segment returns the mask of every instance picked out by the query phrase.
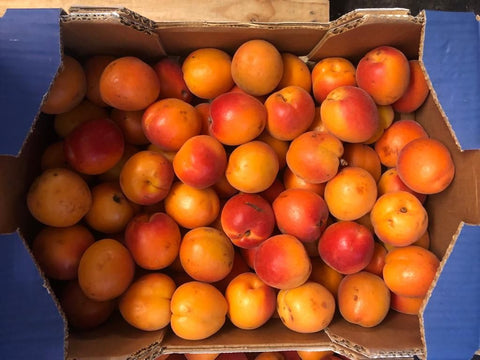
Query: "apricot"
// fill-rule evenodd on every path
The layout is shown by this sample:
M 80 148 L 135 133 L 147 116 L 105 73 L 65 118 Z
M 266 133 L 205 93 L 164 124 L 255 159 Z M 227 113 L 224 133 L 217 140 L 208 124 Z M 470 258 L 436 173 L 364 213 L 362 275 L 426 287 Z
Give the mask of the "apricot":
M 212 283 L 221 280 L 229 274 L 233 267 L 234 253 L 234 248 L 229 238 L 221 231 L 212 227 L 197 227 L 190 230 L 184 235 L 180 245 L 179 254 L 180 261 L 184 270 L 195 280 Z
M 411 113 L 417 110 L 425 101 L 429 93 L 429 87 L 427 82 L 419 60 L 409 60 L 410 74 L 410 78 L 408 86 L 402 97 L 392 104 L 395 111 L 402 113 Z
M 315 103 L 309 92 L 298 86 L 291 85 L 280 89 L 270 94 L 265 101 L 265 107 L 268 113 L 266 127 L 267 131 L 274 137 L 281 140 L 288 141 L 292 140 L 307 130 L 311 125 L 315 116 Z
M 276 224 L 281 233 L 293 235 L 302 242 L 313 242 L 319 239 L 321 235 L 327 226 L 327 222 L 329 215 L 329 211 L 325 200 L 319 195 L 309 190 L 301 189 L 287 189 L 279 194 L 272 204 L 273 211 L 275 215 Z
M 391 126 L 387 128 L 376 142 L 374 146 L 382 164 L 387 167 L 395 167 L 397 162 L 398 155 L 402 148 L 411 141 L 418 138 L 427 138 L 428 135 L 422 126 L 414 120 L 404 119 L 393 122 Z
M 261 141 L 255 140 L 240 145 L 235 148 L 230 155 L 227 164 L 227 168 L 225 174 L 228 181 L 233 187 L 242 192 L 251 193 L 255 193 L 263 191 L 272 185 L 276 178 L 279 170 L 279 163 L 277 155 L 270 145 Z
M 296 332 L 303 333 L 312 333 L 320 331 L 326 328 L 332 320 L 335 313 L 336 305 L 334 296 L 324 286 L 314 282 L 309 281 L 297 287 L 290 289 L 283 289 L 278 292 L 277 299 L 277 310 L 283 324 L 288 328 Z
M 385 264 L 385 257 L 387 253 L 387 249 L 380 243 L 376 241 L 375 240 L 374 247 L 374 252 L 372 257 L 369 263 L 363 270 L 370 272 L 381 277 L 383 276 L 383 268 Z
M 236 85 L 246 92 L 254 96 L 265 95 L 273 91 L 278 85 L 282 78 L 284 69 L 283 60 L 281 55 L 274 45 L 267 41 L 259 39 L 253 39 L 245 42 L 237 48 L 232 58 L 231 69 L 232 77 Z
M 288 150 L 289 145 L 289 141 L 280 140 L 272 136 L 268 131 L 264 130 L 256 139 L 264 142 L 271 146 L 276 153 L 278 158 L 279 164 L 279 170 L 283 170 L 286 166 L 286 154 Z
M 287 165 L 294 174 L 309 183 L 317 184 L 326 182 L 331 179 L 337 174 L 340 163 L 340 158 L 343 154 L 344 149 L 343 144 L 338 138 L 331 134 L 317 131 L 307 131 L 296 138 L 291 142 L 286 155 L 286 159 Z
M 30 214 L 40 222 L 46 225 L 57 227 L 65 227 L 74 225 L 81 220 L 90 209 L 92 202 L 92 198 L 90 189 L 88 185 L 82 177 L 74 171 L 64 168 L 51 168 L 43 171 L 31 184 L 27 193 L 27 204 Z
M 104 108 L 96 105 L 87 99 L 84 99 L 76 106 L 69 111 L 54 115 L 54 129 L 57 135 L 64 138 L 74 130 L 79 125 L 87 121 L 102 118 L 108 117 L 108 111 Z
M 153 144 L 167 151 L 177 151 L 183 144 L 187 140 L 195 135 L 199 135 L 202 129 L 202 121 L 199 113 L 192 105 L 182 100 L 174 98 L 167 98 L 155 102 L 148 107 L 145 111 L 142 118 L 142 125 L 146 138 Z
M 142 126 L 142 122 L 143 110 L 135 111 L 127 111 L 116 109 L 112 109 L 110 113 L 110 118 L 115 121 L 122 131 L 126 142 L 133 145 L 145 145 L 149 144 L 149 140 L 145 136 Z
M 377 109 L 379 117 L 379 123 L 377 128 L 373 135 L 367 140 L 364 143 L 369 145 L 374 143 L 381 137 L 383 133 L 393 122 L 395 118 L 395 113 L 391 105 L 377 105 Z
M 135 214 L 135 208 L 128 199 L 124 195 L 118 182 L 103 182 L 97 184 L 91 188 L 92 200 L 92 204 L 89 210 L 85 216 L 86 223 L 94 230 L 110 234 L 117 233 L 125 229 L 126 225 Z
M 299 286 L 307 281 L 311 273 L 311 261 L 301 241 L 292 235 L 284 234 L 272 236 L 263 242 L 256 248 L 254 262 L 254 268 L 260 279 L 270 286 L 279 289 L 290 289 Z
M 380 160 L 378 155 L 373 148 L 365 144 L 355 143 L 345 143 L 344 146 L 344 151 L 342 159 L 350 166 L 359 167 L 364 169 L 368 171 L 372 176 L 376 182 L 379 180 L 382 172 L 382 168 Z
M 147 150 L 143 150 L 134 154 L 125 162 L 120 173 L 119 180 L 122 191 L 129 200 L 137 204 L 144 205 L 152 205 L 164 199 L 170 191 L 174 177 L 173 166 L 162 154 Z
M 185 82 L 182 66 L 177 57 L 164 57 L 155 63 L 153 67 L 160 81 L 161 87 L 159 97 L 160 99 L 167 98 L 177 98 L 189 103 L 193 101 L 193 96 Z
M 196 135 L 187 140 L 176 153 L 173 159 L 173 168 L 176 175 L 183 183 L 198 188 L 204 188 L 212 186 L 219 181 L 224 174 L 227 166 L 227 156 L 226 151 L 222 144 L 214 137 L 207 135 Z
M 84 293 L 80 287 L 77 280 L 69 280 L 59 292 L 58 296 L 60 305 L 65 316 L 70 329 L 88 330 L 99 326 L 107 321 L 116 309 L 116 301 L 114 300 L 98 301 L 88 298 Z
M 278 90 L 288 86 L 298 86 L 302 88 L 308 92 L 310 92 L 312 87 L 312 82 L 310 70 L 307 64 L 298 56 L 294 54 L 286 52 L 282 52 L 281 54 L 283 62 L 283 72 L 282 77 L 276 88 Z
M 340 57 L 329 57 L 321 60 L 315 64 L 311 72 L 313 96 L 318 103 L 322 103 L 330 92 L 336 88 L 342 86 L 356 86 L 355 67 L 348 59 Z
M 184 354 L 187 359 L 188 360 L 215 360 L 219 355 L 219 353 L 186 353 Z
M 68 55 L 64 55 L 61 65 L 55 78 L 41 106 L 41 111 L 47 114 L 60 114 L 71 110 L 78 105 L 84 99 L 87 89 L 87 83 L 84 70 L 81 64 L 74 58 Z
M 220 200 L 213 188 L 209 187 L 202 189 L 192 187 L 179 181 L 173 183 L 168 194 L 164 200 L 165 211 L 181 226 L 188 229 L 192 229 L 197 227 L 206 226 L 212 223 L 220 213 Z
M 374 205 L 377 198 L 377 189 L 375 180 L 368 171 L 359 167 L 352 167 L 348 166 L 339 171 L 337 175 L 327 182 L 325 189 L 324 198 L 328 206 L 331 215 L 340 220 L 355 220 L 363 216 L 371 210 Z
M 329 350 L 320 351 L 312 350 L 297 350 L 297 353 L 301 360 L 320 360 L 324 359 L 327 360 L 327 357 L 333 355 L 333 351 Z
M 171 298 L 176 288 L 175 282 L 167 275 L 160 273 L 150 273 L 137 278 L 122 295 L 119 300 L 118 306 L 120 313 L 125 321 L 134 327 L 141 330 L 148 331 L 154 331 L 164 328 L 169 325 L 171 316 L 170 304 Z
M 134 56 L 124 56 L 111 61 L 105 68 L 100 78 L 99 89 L 103 101 L 114 108 L 127 111 L 134 111 L 143 110 L 157 100 L 160 92 L 160 81 L 157 75 L 151 66 L 139 58 Z
M 406 145 L 399 154 L 396 166 L 399 176 L 404 183 L 414 191 L 423 194 L 433 194 L 441 192 L 447 188 L 453 180 L 455 173 L 455 166 L 450 151 L 441 141 L 431 138 L 421 138 L 412 141 Z
M 130 285 L 133 280 L 135 271 L 135 263 L 128 250 L 123 244 L 116 240 L 108 238 L 98 240 L 86 249 L 81 258 L 78 269 L 78 281 L 81 288 L 87 297 L 99 301 L 105 301 L 113 299 L 124 293 Z
M 95 242 L 93 234 L 84 225 L 76 224 L 71 226 L 62 228 L 52 227 L 43 227 L 35 237 L 32 243 L 32 252 L 40 267 L 48 278 L 60 280 L 70 280 L 76 278 L 79 263 L 84 251 Z
M 318 183 L 316 184 L 307 182 L 298 176 L 293 173 L 289 167 L 286 167 L 283 172 L 283 182 L 285 189 L 303 189 L 312 191 L 323 197 L 325 187 L 326 183 Z
M 402 51 L 392 46 L 379 46 L 367 52 L 360 60 L 357 65 L 356 74 L 357 85 L 361 88 L 367 91 L 378 105 L 389 105 L 401 98 L 406 91 L 408 87 L 410 79 L 410 69 L 408 60 Z
M 42 171 L 47 169 L 56 168 L 61 168 L 68 167 L 68 164 L 65 155 L 63 147 L 64 147 L 64 140 L 60 140 L 49 144 L 45 149 L 42 154 L 40 162 L 41 169 Z
M 414 245 L 396 248 L 389 251 L 385 258 L 385 265 L 383 269 L 383 277 L 386 284 L 391 291 L 401 296 L 412 297 L 424 297 L 427 293 L 436 275 L 437 270 L 440 264 L 438 257 L 430 251 L 421 247 Z
M 201 48 L 194 51 L 187 55 L 182 65 L 183 77 L 188 89 L 196 96 L 203 99 L 212 99 L 230 90 L 234 84 L 231 72 L 231 66 L 232 60 L 229 54 L 220 49 L 212 48 Z
M 407 187 L 403 181 L 399 177 L 397 169 L 393 167 L 388 169 L 383 172 L 380 178 L 377 183 L 378 195 L 379 196 L 389 192 L 400 191 L 406 191 L 411 193 L 419 199 L 422 204 L 425 202 L 427 195 L 425 194 L 420 194 Z
M 151 270 L 158 270 L 163 269 L 171 265 L 178 257 L 181 240 L 182 236 L 178 224 L 168 215 L 160 210 L 152 213 L 143 212 L 133 217 L 129 222 L 124 232 L 124 243 L 129 250 L 136 264 L 144 269 Z
M 122 168 L 128 159 L 136 153 L 139 152 L 139 147 L 135 146 L 128 143 L 125 143 L 124 151 L 122 156 L 118 162 L 112 167 L 106 171 L 98 175 L 98 180 L 107 182 L 110 181 L 119 181 Z
M 115 59 L 115 57 L 110 55 L 93 55 L 86 59 L 83 65 L 87 83 L 87 89 L 85 97 L 94 104 L 100 107 L 107 107 L 108 105 L 103 100 L 100 93 L 100 79 L 103 72 L 107 65 Z
M 410 245 L 419 239 L 425 232 L 428 226 L 428 213 L 419 200 L 415 196 L 408 192 L 402 191 L 397 191 L 384 194 L 377 199 L 370 213 L 371 220 L 375 233 L 380 240 L 385 243 L 396 246 L 405 246 Z
M 178 337 L 189 340 L 199 340 L 207 338 L 219 331 L 226 321 L 226 316 L 228 309 L 227 301 L 220 291 L 210 284 L 197 281 L 191 281 L 178 286 L 171 299 L 171 310 L 172 314 L 170 324 L 173 331 Z
M 240 92 L 228 92 L 216 97 L 210 104 L 209 132 L 223 144 L 228 145 L 236 146 L 253 140 L 262 133 L 266 125 L 267 119 L 267 111 L 264 105 L 254 97 L 248 94 Z
M 335 298 L 337 297 L 338 287 L 344 275 L 339 272 L 331 267 L 322 260 L 318 255 L 317 257 L 311 257 L 312 271 L 309 280 L 318 283 L 322 285 L 330 291 Z M 316 249 L 316 250 L 318 254 L 318 250 Z
M 404 314 L 413 315 L 418 315 L 420 311 L 424 301 L 424 297 L 411 297 L 401 296 L 396 294 L 392 292 L 391 295 L 391 309 Z
M 348 322 L 359 325 L 363 327 L 374 327 L 381 323 L 387 315 L 390 308 L 390 301 L 391 297 L 390 292 L 383 279 L 376 275 L 365 271 L 361 271 L 357 273 L 346 275 L 341 282 L 338 289 L 338 308 L 343 318 Z
M 375 133 L 379 125 L 379 117 L 376 105 L 368 93 L 359 87 L 351 86 L 340 86 L 330 92 L 320 106 L 321 118 L 324 125 L 327 130 L 344 142 L 357 143 L 362 143 L 370 139 Z
M 274 289 L 267 285 L 253 272 L 245 272 L 238 275 L 231 280 L 226 289 L 225 295 L 228 305 L 228 316 L 230 320 L 236 327 L 249 330 L 258 328 L 263 325 L 273 316 L 276 306 L 276 293 Z
M 308 130 L 310 130 L 322 132 L 328 132 L 322 120 L 321 115 L 321 110 L 320 106 L 316 106 L 315 109 L 315 114 L 314 119 Z

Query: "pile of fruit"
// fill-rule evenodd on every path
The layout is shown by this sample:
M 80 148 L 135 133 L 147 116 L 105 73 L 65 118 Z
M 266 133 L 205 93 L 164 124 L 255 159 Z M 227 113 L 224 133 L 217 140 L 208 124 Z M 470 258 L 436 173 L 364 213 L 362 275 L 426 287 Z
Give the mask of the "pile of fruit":
M 346 58 L 330 57 L 309 65 L 295 54 L 283 53 L 267 41 L 257 39 L 244 42 L 232 55 L 216 48 L 201 48 L 183 57 L 166 57 L 150 64 L 137 57 L 92 56 L 81 60 L 66 55 L 41 110 L 51 116 L 58 140 L 46 147 L 41 160 L 42 171 L 28 190 L 27 203 L 30 212 L 43 226 L 31 243 L 33 254 L 46 277 L 55 282 L 55 291 L 71 328 L 88 329 L 102 324 L 117 310 L 130 325 L 149 332 L 169 326 L 178 337 L 192 340 L 205 339 L 220 330 L 227 320 L 241 329 L 257 329 L 276 316 L 288 329 L 303 333 L 319 332 L 329 325 L 337 310 L 346 321 L 366 327 L 378 326 L 390 310 L 417 315 L 439 265 L 439 258 L 429 250 L 428 215 L 423 205 L 428 195 L 442 192 L 453 180 L 455 167 L 447 147 L 428 135 L 413 115 L 430 93 L 418 59 L 408 60 L 400 50 L 386 45 L 370 50 L 355 64 Z

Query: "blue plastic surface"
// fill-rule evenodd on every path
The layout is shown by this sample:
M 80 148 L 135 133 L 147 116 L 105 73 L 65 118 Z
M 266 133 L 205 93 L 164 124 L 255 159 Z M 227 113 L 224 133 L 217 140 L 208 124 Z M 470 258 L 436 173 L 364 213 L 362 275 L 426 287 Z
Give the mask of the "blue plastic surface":
M 458 13 L 438 11 L 426 11 L 426 22 L 423 61 L 440 103 L 448 118 L 463 150 L 480 149 L 480 24 L 475 18 L 475 13 Z
M 17 155 L 39 110 L 39 105 L 51 82 L 59 66 L 61 57 L 60 46 L 59 9 L 47 10 L 8 10 L 0 20 L 0 106 L 2 113 L 0 120 L 2 128 L 9 131 L 0 131 L 0 154 Z M 0 306 L 0 359 L 19 360 L 31 359 L 48 360 L 64 359 L 64 323 L 52 298 L 43 285 L 43 280 L 23 242 L 17 233 L 0 235 L 0 253 L 2 257 L 0 264 L 1 287 Z
M 60 9 L 20 10 L 9 9 L 0 20 L 0 103 L 2 111 L 2 127 L 9 126 L 9 131 L 0 131 L 0 154 L 17 155 L 31 126 L 32 122 L 39 110 L 39 106 L 51 83 L 59 67 L 61 60 L 59 21 Z
M 426 11 L 426 22 L 423 61 L 440 103 L 450 122 L 462 150 L 480 149 L 480 26 L 473 13 L 458 13 L 435 11 Z M 447 260 L 424 313 L 425 336 L 428 359 L 469 360 L 480 346 L 480 226 L 464 225 L 453 249 Z

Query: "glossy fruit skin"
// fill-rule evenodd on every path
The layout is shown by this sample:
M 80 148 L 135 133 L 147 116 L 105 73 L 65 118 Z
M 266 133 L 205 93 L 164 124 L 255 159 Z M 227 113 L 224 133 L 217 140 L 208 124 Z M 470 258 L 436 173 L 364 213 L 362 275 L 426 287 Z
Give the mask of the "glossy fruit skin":
M 341 314 L 346 321 L 365 327 L 373 327 L 381 323 L 385 318 L 390 308 L 390 291 L 383 280 L 378 276 L 365 271 L 361 271 L 353 274 L 346 275 L 340 283 L 338 291 L 338 307 Z
M 129 111 L 135 111 L 142 110 L 146 108 L 158 99 L 161 86 L 160 81 L 152 67 L 139 58 L 132 56 L 124 56 L 111 61 L 105 68 L 100 78 L 99 89 L 103 101 L 112 107 L 122 110 Z
M 374 240 L 373 235 L 369 229 L 364 226 L 352 221 L 339 221 L 328 226 L 323 233 L 318 243 L 318 249 L 320 256 L 324 262 L 342 274 L 350 274 L 358 272 L 364 269 L 372 259 L 374 251 Z
M 392 104 L 395 111 L 403 113 L 410 113 L 416 111 L 425 101 L 430 91 L 419 60 L 409 60 L 410 76 L 409 84 L 405 92 L 402 97 Z
M 272 204 L 276 220 L 277 226 L 282 233 L 293 235 L 303 242 L 313 242 L 319 239 L 326 227 L 329 214 L 327 204 L 321 196 L 311 191 L 302 189 L 288 189 L 279 194 Z
M 235 245 L 242 248 L 251 248 L 257 246 L 262 242 L 272 235 L 275 225 L 275 217 L 272 207 L 269 202 L 261 196 L 257 194 L 239 193 L 226 200 L 221 211 L 221 221 L 222 229 Z
M 124 137 L 122 132 L 115 122 L 108 118 L 100 118 L 83 123 L 74 129 L 65 139 L 64 146 L 64 150 L 67 161 L 75 170 L 83 174 L 92 175 L 97 175 L 107 171 L 115 165 L 122 157 L 125 145 Z

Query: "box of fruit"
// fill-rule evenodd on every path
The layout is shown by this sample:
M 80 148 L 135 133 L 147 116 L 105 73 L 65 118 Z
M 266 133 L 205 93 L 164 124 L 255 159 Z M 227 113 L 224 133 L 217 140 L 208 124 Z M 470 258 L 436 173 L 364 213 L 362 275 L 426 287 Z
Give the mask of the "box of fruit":
M 8 10 L 0 20 L 0 103 L 2 108 L 0 201 L 2 358 L 89 359 L 164 359 L 171 354 L 297 352 L 297 359 L 320 359 L 321 351 L 332 351 L 348 359 L 389 358 L 470 359 L 479 347 L 480 249 L 479 175 L 480 171 L 480 89 L 479 24 L 474 14 L 425 11 L 413 16 L 405 9 L 368 9 L 355 11 L 330 22 L 165 22 L 152 20 L 124 8 L 71 8 L 68 14 L 59 9 Z

